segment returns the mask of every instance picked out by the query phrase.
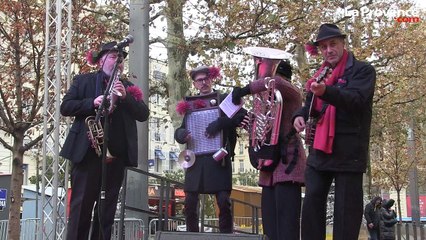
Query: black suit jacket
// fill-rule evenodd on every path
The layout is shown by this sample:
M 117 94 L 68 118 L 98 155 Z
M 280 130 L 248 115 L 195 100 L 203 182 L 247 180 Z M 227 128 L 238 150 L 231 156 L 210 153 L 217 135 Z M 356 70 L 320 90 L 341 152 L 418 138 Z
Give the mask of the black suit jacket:
M 70 88 L 64 97 L 60 109 L 62 116 L 71 116 L 75 117 L 74 121 L 59 155 L 75 163 L 80 163 L 86 153 L 91 146 L 87 133 L 88 129 L 85 123 L 85 119 L 89 116 L 93 116 L 96 114 L 93 102 L 96 97 L 101 94 L 97 89 L 97 82 L 102 85 L 103 77 L 103 73 L 99 71 L 100 72 L 77 75 L 74 79 Z M 125 99 L 118 101 L 117 108 L 123 108 L 121 112 L 124 123 L 124 129 L 127 142 L 127 153 L 128 159 L 124 159 L 126 166 L 137 166 L 137 146 L 138 148 L 136 121 L 144 121 L 148 119 L 149 113 L 149 109 L 142 100 L 138 101 L 128 92 Z M 125 87 L 134 85 L 128 81 L 123 81 Z M 109 140 L 114 142 L 114 139 Z

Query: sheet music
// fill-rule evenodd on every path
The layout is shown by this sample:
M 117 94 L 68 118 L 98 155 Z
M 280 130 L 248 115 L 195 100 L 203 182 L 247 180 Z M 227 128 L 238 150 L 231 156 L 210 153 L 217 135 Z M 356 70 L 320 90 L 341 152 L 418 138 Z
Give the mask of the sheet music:
M 244 103 L 244 101 L 241 97 L 241 103 L 238 105 L 233 104 L 232 99 L 232 92 L 227 95 L 227 96 L 220 104 L 219 106 L 224 113 L 230 118 L 232 118 L 241 108 Z

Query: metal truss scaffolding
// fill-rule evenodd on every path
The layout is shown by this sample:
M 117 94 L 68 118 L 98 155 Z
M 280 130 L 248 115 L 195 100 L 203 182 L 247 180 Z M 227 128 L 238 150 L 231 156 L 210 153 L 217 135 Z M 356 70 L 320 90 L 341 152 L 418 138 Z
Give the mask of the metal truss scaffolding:
M 54 240 L 65 239 L 66 231 L 67 213 L 68 165 L 66 160 L 59 158 L 59 151 L 65 135 L 68 125 L 60 115 L 59 107 L 60 107 L 61 96 L 70 83 L 71 59 L 71 29 L 72 24 L 71 20 L 72 0 L 46 0 L 45 68 L 44 123 L 42 185 L 42 210 L 41 225 L 38 232 L 38 239 L 50 239 Z

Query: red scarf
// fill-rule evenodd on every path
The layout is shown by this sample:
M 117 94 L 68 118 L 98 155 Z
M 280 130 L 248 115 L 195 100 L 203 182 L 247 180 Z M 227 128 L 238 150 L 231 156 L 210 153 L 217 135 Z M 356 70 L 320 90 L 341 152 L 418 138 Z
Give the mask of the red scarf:
M 328 105 L 324 113 L 319 120 L 316 126 L 315 136 L 313 146 L 314 149 L 320 150 L 328 154 L 332 153 L 333 142 L 335 134 L 335 126 L 336 108 L 332 105 Z M 342 58 L 333 70 L 331 75 L 324 81 L 327 86 L 333 86 L 337 81 L 344 73 L 348 56 L 348 52 L 344 50 Z M 316 78 L 322 71 L 325 66 L 329 66 L 329 63 L 324 61 L 319 70 L 315 73 L 313 77 L 307 81 L 306 86 L 305 85 L 307 91 L 310 91 L 310 85 L 314 82 Z M 323 100 L 314 96 L 314 109 L 319 112 L 320 112 L 323 106 Z

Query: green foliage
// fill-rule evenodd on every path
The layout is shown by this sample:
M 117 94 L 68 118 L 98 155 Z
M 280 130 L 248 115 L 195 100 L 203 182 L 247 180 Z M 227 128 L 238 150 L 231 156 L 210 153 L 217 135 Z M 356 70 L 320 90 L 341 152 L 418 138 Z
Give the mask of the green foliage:
M 183 169 L 179 169 L 175 171 L 165 171 L 164 174 L 166 178 L 183 183 L 185 178 L 185 174 Z
M 236 178 L 238 181 L 240 185 L 247 186 L 258 186 L 257 181 L 258 183 L 258 175 L 259 173 L 253 170 L 249 170 L 251 171 L 242 172 L 238 173 Z
M 29 177 L 29 180 L 31 184 L 37 184 L 37 181 L 40 185 L 43 177 L 41 174 L 42 168 L 40 165 L 40 175 L 36 176 L 33 176 Z M 65 175 L 62 171 L 59 175 L 59 182 L 58 186 L 61 187 L 65 186 Z M 52 179 L 53 175 L 53 170 L 52 168 L 48 168 L 46 172 L 44 173 L 44 177 L 48 179 Z M 53 162 L 53 157 L 51 156 L 47 156 L 46 159 L 46 166 L 52 166 Z M 67 160 L 61 157 L 59 159 L 60 163 L 58 164 L 61 165 Z

